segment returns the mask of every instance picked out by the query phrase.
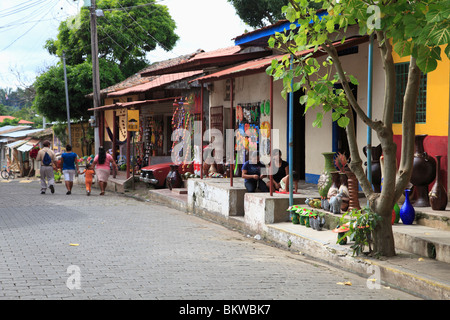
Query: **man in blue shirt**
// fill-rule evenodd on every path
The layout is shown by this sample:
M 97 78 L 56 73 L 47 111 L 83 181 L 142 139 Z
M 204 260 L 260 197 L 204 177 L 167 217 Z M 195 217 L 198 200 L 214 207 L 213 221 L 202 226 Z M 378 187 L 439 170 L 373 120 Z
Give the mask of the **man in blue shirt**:
M 70 196 L 73 185 L 73 182 L 75 174 L 80 172 L 79 171 L 78 162 L 76 161 L 77 157 L 76 153 L 72 152 L 72 147 L 68 144 L 66 147 L 66 152 L 64 152 L 61 156 L 61 160 L 64 177 L 65 183 L 65 185 L 67 189 L 68 190 L 66 194 Z
M 264 168 L 264 165 L 261 164 L 259 160 L 259 155 L 257 151 L 256 151 L 251 154 L 249 161 L 244 162 L 242 169 L 242 178 L 244 178 L 245 186 L 248 192 L 255 192 L 257 187 L 261 192 L 268 192 L 269 190 L 266 184 L 263 180 L 264 175 L 261 175 L 261 168 Z

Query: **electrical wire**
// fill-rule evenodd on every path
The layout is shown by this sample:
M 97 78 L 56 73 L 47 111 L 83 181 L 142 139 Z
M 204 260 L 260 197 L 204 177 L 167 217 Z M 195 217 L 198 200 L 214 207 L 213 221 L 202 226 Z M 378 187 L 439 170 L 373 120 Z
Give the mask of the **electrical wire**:
M 37 21 L 37 22 L 33 24 L 33 26 L 26 31 L 21 35 L 18 37 L 8 45 L 2 49 L 1 48 L 0 52 L 4 51 L 10 47 L 34 28 L 35 26 L 39 24 L 40 21 Z M 54 7 L 58 2 L 58 0 L 56 0 L 50 8 L 45 14 L 43 17 L 47 16 Z M 41 7 L 41 10 L 45 8 L 47 7 Z

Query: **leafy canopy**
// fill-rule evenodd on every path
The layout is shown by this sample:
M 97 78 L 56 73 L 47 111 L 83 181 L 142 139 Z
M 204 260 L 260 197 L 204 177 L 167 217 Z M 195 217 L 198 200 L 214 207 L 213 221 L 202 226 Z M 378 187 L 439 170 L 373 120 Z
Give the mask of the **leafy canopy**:
M 64 70 L 62 63 L 51 67 L 44 73 L 37 77 L 34 83 L 36 94 L 34 104 L 38 111 L 44 115 L 50 121 L 67 121 L 67 115 L 65 95 Z M 74 66 L 66 65 L 70 113 L 71 119 L 79 119 L 86 118 L 90 112 L 88 110 L 91 106 L 91 102 L 85 97 L 92 92 L 92 64 L 86 61 Z M 110 86 L 118 82 L 121 73 L 117 65 L 104 59 L 99 60 L 101 72 L 100 77 L 101 83 Z
M 154 1 L 130 0 L 97 0 L 97 7 L 103 10 L 105 16 L 97 17 L 97 25 L 99 57 L 117 63 L 123 74 L 127 77 L 142 69 L 149 64 L 145 57 L 146 53 L 155 49 L 158 45 L 167 51 L 171 50 L 175 45 L 179 37 L 174 32 L 176 26 L 175 22 L 171 17 L 166 6 L 158 4 Z M 83 63 L 91 54 L 90 17 L 90 7 L 83 7 L 77 16 L 68 19 L 60 24 L 57 39 L 47 40 L 45 47 L 52 55 L 62 56 L 64 50 L 67 54 L 67 64 L 72 65 Z
M 281 61 L 274 60 L 266 71 L 276 79 L 282 79 L 284 84 L 283 95 L 306 87 L 306 94 L 302 96 L 300 103 L 305 103 L 305 111 L 320 105 L 324 108 L 318 113 L 313 125 L 321 127 L 324 113 L 334 110 L 332 117 L 342 127 L 346 127 L 350 119 L 346 116 L 349 106 L 348 98 L 343 89 L 336 89 L 336 83 L 350 82 L 357 85 L 358 81 L 354 76 L 337 72 L 332 66 L 335 62 L 331 56 L 338 57 L 332 44 L 336 41 L 345 42 L 344 34 L 350 27 L 357 26 L 360 35 L 371 35 L 376 31 L 380 45 L 385 41 L 392 41 L 393 49 L 401 56 L 411 56 L 415 58 L 418 67 L 425 73 L 433 71 L 437 66 L 437 61 L 441 59 L 441 50 L 445 45 L 445 54 L 450 58 L 450 0 L 426 0 L 420 1 L 392 0 L 378 1 L 376 6 L 362 0 L 320 1 L 323 9 L 317 10 L 308 5 L 308 0 L 290 0 L 288 5 L 283 7 L 282 12 L 291 23 L 290 28 L 283 33 L 278 33 L 269 40 L 269 47 L 283 50 L 289 54 Z M 321 63 L 313 56 L 320 50 L 324 51 L 330 56 Z M 309 54 L 299 55 L 295 54 L 305 50 L 311 50 Z M 296 76 L 299 80 L 294 83 L 291 82 Z M 291 70 L 291 59 L 294 66 Z

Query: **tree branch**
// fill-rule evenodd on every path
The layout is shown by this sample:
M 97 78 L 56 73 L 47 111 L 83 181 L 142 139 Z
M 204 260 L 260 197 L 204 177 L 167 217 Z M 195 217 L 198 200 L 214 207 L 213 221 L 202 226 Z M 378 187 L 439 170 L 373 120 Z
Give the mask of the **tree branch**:
M 392 128 L 394 110 L 395 104 L 395 92 L 396 88 L 395 73 L 395 68 L 392 55 L 392 47 L 388 39 L 385 38 L 385 34 L 381 31 L 377 31 L 376 33 L 382 60 L 384 71 L 385 69 L 385 95 L 383 117 L 383 122 L 386 128 Z
M 343 68 L 337 53 L 336 49 L 328 39 L 326 43 L 321 46 L 333 60 L 337 72 L 341 81 L 341 83 L 351 106 L 355 111 L 357 115 L 361 118 L 363 122 L 374 130 L 378 132 L 381 128 L 381 124 L 378 120 L 377 122 L 371 120 L 361 108 L 357 102 L 354 96 L 346 78 Z

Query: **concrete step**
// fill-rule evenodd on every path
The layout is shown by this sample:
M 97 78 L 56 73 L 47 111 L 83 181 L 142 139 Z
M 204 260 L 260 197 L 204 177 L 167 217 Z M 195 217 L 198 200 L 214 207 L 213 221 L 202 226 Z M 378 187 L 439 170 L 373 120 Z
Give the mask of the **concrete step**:
M 419 255 L 425 257 L 448 263 L 450 263 L 450 231 L 440 229 L 426 226 L 415 223 L 411 225 L 402 224 L 400 219 L 400 223 L 393 225 L 393 231 L 396 249 Z M 335 228 L 339 223 L 340 218 L 344 215 L 340 214 L 336 214 L 320 209 L 313 209 L 325 213 L 326 224 L 323 227 L 329 231 Z M 304 208 L 312 209 L 312 208 L 304 204 Z M 427 215 L 433 218 L 433 213 Z

